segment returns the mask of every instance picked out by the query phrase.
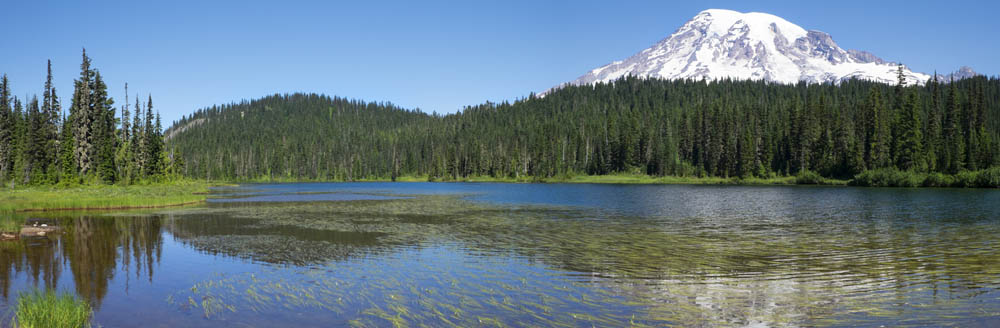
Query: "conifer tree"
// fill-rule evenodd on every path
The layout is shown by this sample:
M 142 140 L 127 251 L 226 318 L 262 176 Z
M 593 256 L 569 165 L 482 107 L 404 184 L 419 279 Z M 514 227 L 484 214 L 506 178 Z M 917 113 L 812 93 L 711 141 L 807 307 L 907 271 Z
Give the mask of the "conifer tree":
M 70 110 L 70 117 L 72 121 L 74 146 L 74 154 L 81 176 L 87 176 L 91 171 L 96 150 L 93 126 L 97 119 L 92 99 L 92 92 L 94 73 L 90 68 L 90 59 L 83 50 L 80 76 L 75 82 L 74 96 Z
M 14 147 L 14 157 L 12 175 L 12 180 L 17 183 L 29 183 L 28 177 L 30 173 L 30 149 L 28 134 L 28 126 L 24 108 L 19 98 L 15 96 L 13 100 L 14 135 L 13 139 Z
M 93 102 L 92 107 L 95 120 L 93 128 L 94 132 L 94 137 L 95 159 L 98 171 L 97 173 L 102 182 L 110 184 L 117 181 L 117 168 L 115 164 L 115 150 L 117 146 L 117 141 L 115 111 L 113 104 L 113 100 L 107 95 L 107 88 L 100 73 L 95 72 L 93 93 L 91 99 Z
M 137 177 L 141 177 L 143 173 L 145 163 L 144 159 L 145 143 L 144 144 L 145 136 L 144 127 L 141 120 L 143 113 L 138 95 L 136 95 L 136 102 L 134 107 L 135 111 L 133 118 L 130 146 L 130 151 L 132 158 L 131 167 L 130 171 L 132 176 Z
M 42 147 L 39 157 L 39 164 L 41 173 L 45 175 L 45 179 L 53 182 L 58 179 L 59 143 L 59 123 L 61 107 L 53 81 L 51 63 L 51 59 L 47 63 L 47 75 L 43 93 L 43 98 L 40 115 L 41 125 L 40 137 L 35 142 L 41 142 L 40 147 Z
M 64 115 L 62 122 L 62 126 L 60 140 L 60 179 L 60 183 L 68 184 L 79 180 L 79 175 L 78 162 L 75 157 L 74 129 L 73 129 L 72 120 Z
M 134 177 L 131 172 L 132 163 L 133 163 L 131 150 L 130 127 L 130 123 L 131 115 L 129 106 L 128 89 L 128 85 L 126 82 L 125 87 L 125 103 L 121 108 L 121 126 L 119 133 L 118 147 L 116 147 L 115 164 L 116 162 L 118 176 L 120 180 L 128 184 L 132 183 Z
M 26 120 L 25 142 L 23 151 L 24 161 L 24 183 L 33 183 L 37 184 L 45 181 L 45 172 L 47 168 L 46 148 L 49 138 L 48 134 L 45 127 L 48 116 L 40 110 L 38 97 L 32 97 L 27 107 Z
M 881 93 L 879 89 L 873 86 L 870 90 L 866 104 L 868 115 L 868 120 L 869 127 L 867 132 L 869 145 L 868 146 L 866 158 L 866 167 L 871 168 L 880 168 L 887 167 L 890 163 L 890 140 L 891 136 L 888 126 L 888 116 L 884 107 Z
M 897 165 L 900 169 L 907 170 L 923 170 L 925 166 L 923 159 L 922 133 L 923 125 L 920 117 L 921 109 L 917 94 L 911 90 L 905 97 L 903 108 L 898 126 L 900 138 L 898 142 L 899 147 L 898 154 Z
M 159 144 L 157 140 L 157 132 L 154 125 L 155 118 L 153 110 L 153 104 L 151 96 L 149 94 L 147 104 L 145 110 L 144 137 L 143 146 L 144 146 L 143 153 L 144 166 L 143 167 L 143 176 L 148 177 L 155 175 L 159 166 L 159 155 L 158 150 Z
M 963 106 L 962 117 L 963 126 L 962 128 L 965 139 L 965 157 L 964 162 L 968 170 L 979 170 L 979 156 L 980 146 L 979 133 L 978 129 L 980 116 L 978 113 L 979 109 L 979 103 L 982 99 L 978 94 L 980 90 L 977 87 L 973 86 L 968 94 L 969 106 Z
M 924 144 L 925 150 L 925 157 L 928 167 L 928 171 L 934 172 L 939 170 L 940 141 L 942 130 L 940 103 L 940 86 L 936 72 L 929 85 L 931 100 L 930 106 L 927 111 L 928 115 L 927 120 L 927 131 Z
M 965 150 L 966 143 L 962 136 L 960 124 L 962 114 L 955 83 L 953 80 L 949 87 L 945 117 L 945 122 L 942 133 L 944 147 L 942 148 L 944 155 L 942 164 L 948 173 L 956 173 L 964 168 Z
M 11 99 L 9 82 L 5 73 L 0 79 L 0 184 L 10 178 L 13 166 L 14 149 L 14 118 L 11 109 Z

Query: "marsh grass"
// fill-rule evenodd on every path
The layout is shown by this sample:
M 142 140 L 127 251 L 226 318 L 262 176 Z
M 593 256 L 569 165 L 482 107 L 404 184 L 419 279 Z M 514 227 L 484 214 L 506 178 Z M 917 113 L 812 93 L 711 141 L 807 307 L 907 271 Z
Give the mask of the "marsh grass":
M 113 185 L 93 185 L 69 187 L 41 186 L 13 189 L 0 189 L 0 217 L 0 221 L 7 222 L 14 212 L 53 210 L 119 209 L 132 208 L 155 207 L 198 202 L 205 200 L 205 194 L 209 189 L 209 183 L 200 181 L 189 181 L 185 180 L 166 184 L 121 186 Z M 7 227 L 10 223 L 1 223 L 0 227 Z
M 18 219 L 11 215 L 6 214 L 0 211 L 0 232 L 4 232 L 8 233 L 19 232 L 22 224 Z
M 91 307 L 87 302 L 67 293 L 61 293 L 57 295 L 55 291 L 49 290 L 44 292 L 37 290 L 19 294 L 12 327 L 23 328 L 68 328 L 91 327 L 90 320 L 92 313 Z

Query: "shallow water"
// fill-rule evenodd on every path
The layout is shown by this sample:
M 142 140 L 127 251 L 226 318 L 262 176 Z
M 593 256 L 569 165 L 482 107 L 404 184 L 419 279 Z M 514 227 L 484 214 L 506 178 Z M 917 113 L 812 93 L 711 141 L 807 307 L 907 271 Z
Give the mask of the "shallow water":
M 1000 326 L 1000 191 L 794 187 L 429 183 L 260 184 L 218 190 L 207 205 L 150 212 L 53 214 L 66 231 L 61 234 L 0 244 L 0 313 L 9 312 L 18 292 L 36 286 L 73 292 L 92 302 L 96 323 L 105 326 L 463 326 L 980 326 Z

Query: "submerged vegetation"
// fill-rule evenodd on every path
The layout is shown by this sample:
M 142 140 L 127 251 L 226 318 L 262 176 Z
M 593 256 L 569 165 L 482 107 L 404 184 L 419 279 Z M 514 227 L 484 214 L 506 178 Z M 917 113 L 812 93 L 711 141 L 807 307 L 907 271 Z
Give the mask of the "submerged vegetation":
M 301 269 L 291 276 L 276 270 L 211 277 L 169 295 L 169 304 L 207 318 L 233 318 L 249 312 L 267 317 L 291 308 L 310 309 L 356 326 L 474 326 L 489 323 L 498 325 L 651 326 L 746 325 L 757 322 L 792 326 L 837 325 L 857 314 L 876 322 L 898 318 L 904 310 L 911 321 L 930 324 L 940 315 L 962 313 L 971 317 L 990 316 L 980 308 L 961 301 L 942 302 L 931 297 L 951 286 L 995 285 L 999 271 L 988 262 L 1000 252 L 990 242 L 1000 230 L 988 220 L 924 230 L 923 225 L 941 218 L 924 210 L 904 220 L 890 219 L 899 230 L 874 235 L 866 233 L 882 224 L 851 213 L 818 222 L 812 210 L 826 211 L 828 204 L 816 204 L 787 212 L 742 201 L 733 201 L 757 210 L 744 209 L 724 220 L 712 205 L 692 214 L 684 204 L 668 205 L 672 217 L 632 216 L 608 211 L 551 206 L 504 206 L 468 201 L 456 196 L 416 196 L 406 199 L 311 203 L 254 204 L 161 211 L 168 219 L 166 226 L 178 240 L 205 252 L 277 264 L 270 269 L 292 264 Z M 898 307 L 898 293 L 882 293 L 895 284 L 922 292 L 907 296 L 907 302 L 936 305 L 914 313 Z M 725 194 L 726 200 L 743 197 L 774 203 L 789 201 L 785 190 L 763 192 L 759 190 L 740 195 Z M 977 289 L 948 289 L 950 299 L 969 299 Z M 979 212 L 951 214 L 966 221 Z M 468 262 L 460 254 L 475 254 L 484 258 Z M 808 188 L 801 192 L 819 192 L 826 188 Z M 812 201 L 826 202 L 823 192 Z M 546 269 L 531 267 L 540 261 Z
M 90 305 L 85 301 L 69 293 L 57 293 L 51 290 L 43 291 L 36 290 L 19 294 L 12 326 L 16 328 L 76 328 L 91 327 L 90 320 L 92 313 Z
M 111 325 L 131 325 L 130 309 L 148 309 L 151 319 L 169 326 L 216 325 L 288 326 L 664 326 L 846 326 L 894 322 L 904 326 L 936 326 L 947 320 L 972 323 L 992 321 L 1000 269 L 991 261 L 999 256 L 996 193 L 981 190 L 927 191 L 871 189 L 696 186 L 656 186 L 476 185 L 484 194 L 454 195 L 473 186 L 376 184 L 321 192 L 322 185 L 235 187 L 216 199 L 237 202 L 211 202 L 201 206 L 151 210 L 107 216 L 51 213 L 66 233 L 0 244 L 0 286 L 2 294 L 23 289 L 22 281 L 37 279 L 39 287 L 70 286 Z M 344 201 L 310 201 L 325 195 L 366 195 L 375 199 Z M 122 312 L 122 293 L 139 297 Z M 285 202 L 260 201 L 262 194 Z M 545 205 L 524 204 L 523 199 L 537 200 Z M 559 190 L 580 190 L 568 196 Z

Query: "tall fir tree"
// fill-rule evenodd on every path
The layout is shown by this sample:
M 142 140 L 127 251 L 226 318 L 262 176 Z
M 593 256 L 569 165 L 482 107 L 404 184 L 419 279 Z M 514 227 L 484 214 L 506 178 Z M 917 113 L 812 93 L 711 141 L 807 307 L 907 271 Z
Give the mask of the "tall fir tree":
M 940 102 L 940 85 L 936 73 L 928 85 L 931 96 L 930 106 L 927 110 L 927 132 L 925 136 L 925 157 L 928 167 L 928 171 L 938 171 L 940 167 L 940 161 L 939 157 L 940 151 L 940 141 L 942 130 Z
M 79 174 L 78 162 L 75 157 L 75 148 L 73 123 L 72 119 L 64 114 L 62 121 L 62 128 L 60 132 L 60 159 L 59 163 L 60 167 L 60 183 L 64 184 L 79 183 Z
M 20 99 L 16 95 L 13 99 L 14 135 L 13 139 L 14 147 L 12 181 L 20 184 L 27 183 L 31 168 L 30 163 L 31 158 L 30 153 L 30 143 L 28 133 L 28 122 L 24 107 Z
M 95 156 L 98 172 L 98 176 L 102 182 L 110 184 L 117 181 L 117 167 L 115 163 L 115 151 L 118 144 L 118 140 L 116 130 L 117 127 L 115 115 L 114 101 L 108 96 L 106 84 L 105 84 L 101 75 L 98 71 L 95 75 L 93 93 L 92 98 L 95 121 L 94 126 Z
M 145 134 L 144 127 L 142 124 L 143 113 L 138 95 L 136 95 L 134 109 L 133 122 L 131 126 L 132 130 L 130 137 L 130 152 L 132 159 L 130 170 L 130 175 L 136 178 L 138 178 L 142 176 L 145 163 L 144 158 L 144 146 Z
M 926 165 L 924 161 L 923 140 L 922 132 L 923 126 L 920 115 L 922 111 L 916 92 L 911 90 L 905 96 L 898 126 L 899 136 L 897 155 L 897 167 L 904 170 L 917 170 L 922 171 L 926 169 Z
M 59 126 L 60 122 L 61 106 L 53 81 L 51 59 L 47 63 L 47 75 L 43 93 L 43 98 L 41 108 L 41 130 L 42 154 L 40 154 L 40 167 L 47 181 L 54 182 L 58 179 L 59 175 L 58 163 L 60 158 L 59 154 L 60 150 Z
M 888 116 L 884 107 L 883 99 L 880 90 L 874 86 L 870 89 L 865 106 L 866 113 L 867 111 L 866 132 L 868 144 L 866 148 L 866 156 L 865 154 L 866 167 L 870 169 L 887 167 L 890 163 L 890 135 L 888 127 Z
M 149 95 L 147 104 L 145 109 L 144 138 L 144 160 L 143 175 L 147 177 L 155 176 L 160 173 L 160 153 L 162 149 L 162 138 L 159 137 L 159 132 L 154 124 L 156 119 L 153 110 L 153 104 L 151 95 Z
M 25 171 L 24 183 L 33 183 L 35 184 L 44 183 L 46 179 L 47 162 L 46 153 L 48 152 L 47 145 L 49 137 L 45 128 L 47 115 L 40 110 L 39 101 L 37 97 L 32 97 L 27 107 L 26 119 L 27 123 L 27 129 L 25 132 L 26 141 L 24 150 L 24 173 Z
M 953 80 L 949 86 L 944 124 L 942 133 L 943 143 L 943 160 L 941 164 L 947 173 L 956 173 L 964 168 L 965 150 L 966 145 L 961 128 L 962 113 L 957 88 Z
M 11 107 L 11 99 L 9 82 L 5 73 L 0 79 L 0 183 L 10 179 L 13 167 L 14 153 L 14 119 Z
M 95 141 L 95 135 L 93 127 L 97 118 L 96 111 L 93 105 L 92 92 L 94 73 L 90 68 L 91 60 L 83 49 L 80 77 L 75 82 L 74 94 L 70 111 L 70 117 L 72 121 L 74 146 L 74 156 L 81 176 L 85 176 L 91 173 L 96 150 Z

